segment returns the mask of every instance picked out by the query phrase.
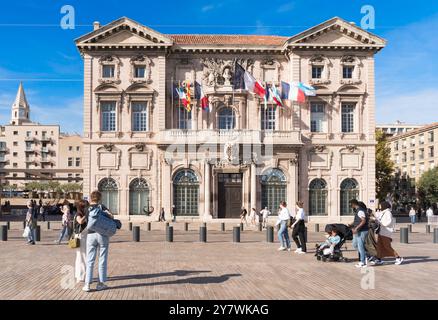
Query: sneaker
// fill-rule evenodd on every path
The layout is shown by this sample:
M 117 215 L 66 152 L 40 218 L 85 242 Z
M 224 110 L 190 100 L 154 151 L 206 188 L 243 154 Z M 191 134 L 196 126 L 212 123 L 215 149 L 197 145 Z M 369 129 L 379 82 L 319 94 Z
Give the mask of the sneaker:
M 60 241 L 56 240 L 54 240 L 54 243 L 59 245 L 60 243 Z
M 404 260 L 402 257 L 398 257 L 397 259 L 396 257 L 395 264 L 396 265 L 401 265 Z
M 375 259 L 369 262 L 371 263 L 369 264 L 374 265 L 383 265 L 383 261 L 382 261 L 379 259 Z
M 300 254 L 306 254 L 306 252 L 301 250 L 297 253 Z
M 290 252 L 291 250 L 291 248 L 287 248 L 287 251 Z
M 89 284 L 85 284 L 82 289 L 82 291 L 86 292 L 90 292 L 91 291 L 90 286 Z
M 301 248 L 297 248 L 294 252 L 297 253 L 299 253 L 303 250 Z
M 360 262 L 354 266 L 357 268 L 363 268 L 367 267 L 367 265 L 361 262 Z
M 106 289 L 109 287 L 107 286 L 103 283 L 98 283 L 96 289 L 97 291 L 101 291 Z
M 278 251 L 282 251 L 286 250 L 286 248 L 281 246 L 282 247 L 278 248 Z

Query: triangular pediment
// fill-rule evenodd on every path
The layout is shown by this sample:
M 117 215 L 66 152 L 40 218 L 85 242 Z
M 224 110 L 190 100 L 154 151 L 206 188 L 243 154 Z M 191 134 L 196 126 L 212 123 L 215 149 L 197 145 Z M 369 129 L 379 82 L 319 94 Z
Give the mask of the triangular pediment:
M 370 46 L 382 48 L 386 45 L 386 40 L 375 35 L 359 27 L 340 18 L 336 17 L 298 34 L 287 41 L 286 46 L 316 45 L 319 46 Z
M 134 45 L 163 46 L 170 46 L 173 44 L 173 40 L 164 35 L 137 22 L 128 18 L 123 17 L 81 37 L 75 41 L 79 47 L 88 45 L 97 46 L 101 44 L 104 45 Z

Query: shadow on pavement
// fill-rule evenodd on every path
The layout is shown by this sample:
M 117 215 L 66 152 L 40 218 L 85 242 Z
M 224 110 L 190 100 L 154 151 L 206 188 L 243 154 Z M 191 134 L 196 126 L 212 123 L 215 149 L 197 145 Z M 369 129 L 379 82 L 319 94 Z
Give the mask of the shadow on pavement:
M 180 276 L 178 277 L 187 276 L 193 274 L 208 273 L 212 271 L 204 271 L 192 270 L 194 271 L 186 270 L 174 270 L 176 271 L 163 273 L 149 274 L 125 275 L 126 276 L 113 276 L 108 278 L 108 281 L 128 280 L 133 279 L 146 279 L 159 277 L 174 276 Z

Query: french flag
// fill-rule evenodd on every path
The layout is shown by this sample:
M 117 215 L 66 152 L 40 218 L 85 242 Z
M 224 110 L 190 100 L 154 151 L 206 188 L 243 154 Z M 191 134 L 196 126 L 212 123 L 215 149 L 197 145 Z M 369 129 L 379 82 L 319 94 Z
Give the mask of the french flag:
M 202 108 L 204 110 L 209 111 L 209 105 L 208 98 L 204 93 L 202 86 L 197 82 L 195 82 L 195 98 L 199 100 Z
M 180 87 L 175 87 L 176 92 L 180 100 L 185 108 L 187 109 L 188 103 L 187 97 L 185 91 L 184 93 L 184 89 Z
M 290 84 L 282 81 L 281 84 L 282 89 L 282 93 L 281 98 L 285 100 L 289 100 L 298 102 L 299 103 L 305 103 L 306 99 L 306 96 L 304 91 L 299 88 L 298 83 L 294 83 Z
M 236 63 L 235 69 L 234 88 L 235 89 L 245 89 L 259 96 L 259 97 L 264 99 L 266 94 L 266 90 L 265 89 L 260 82 L 255 79 L 249 72 L 244 70 L 244 69 L 240 64 Z

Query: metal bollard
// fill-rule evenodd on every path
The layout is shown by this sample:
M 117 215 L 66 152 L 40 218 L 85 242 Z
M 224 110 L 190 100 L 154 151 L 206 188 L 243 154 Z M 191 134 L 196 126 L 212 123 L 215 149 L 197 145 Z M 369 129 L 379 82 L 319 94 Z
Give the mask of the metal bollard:
M 36 227 L 36 237 L 35 241 L 41 242 L 39 241 L 41 241 L 41 227 L 42 226 L 38 225 Z
M 407 245 L 408 241 L 408 236 L 409 230 L 407 229 L 409 228 L 403 227 L 401 228 L 400 229 L 400 242 L 402 243 L 406 243 Z
M 430 229 L 430 225 L 426 225 L 426 232 L 427 234 L 431 233 Z
M 1 227 L 0 225 L 0 237 L 1 241 L 7 241 L 8 239 L 8 229 L 6 225 L 2 225 Z
M 434 243 L 438 243 L 438 228 L 435 228 L 434 231 Z
M 133 229 L 133 223 L 131 222 L 129 222 L 129 231 L 132 231 Z
M 47 226 L 47 230 L 50 230 L 50 221 L 48 221 L 46 222 Z
M 409 224 L 408 227 L 409 233 L 412 233 L 412 224 Z
M 189 229 L 189 223 L 187 222 L 185 222 L 185 231 L 188 231 Z
M 239 226 L 235 226 L 234 228 L 233 226 L 233 242 L 240 242 L 240 228 Z
M 10 221 L 7 221 L 6 226 L 7 226 L 7 230 L 10 230 Z
M 200 227 L 199 234 L 200 238 L 200 242 L 207 242 L 207 228 L 205 226 L 201 226 L 203 227 Z
M 314 232 L 318 233 L 319 231 L 319 224 L 315 224 L 314 227 Z
M 151 231 L 151 222 L 148 222 L 147 225 L 147 231 Z
M 221 231 L 224 232 L 225 232 L 226 228 L 225 227 L 225 223 L 221 223 Z
M 269 243 L 273 243 L 274 241 L 274 227 L 270 226 L 267 226 L 266 231 L 267 236 L 266 241 Z
M 244 231 L 244 227 L 243 223 L 240 223 L 240 231 L 243 232 Z
M 133 241 L 136 242 L 140 242 L 140 227 L 138 226 L 134 226 L 132 232 L 133 230 Z
M 173 226 L 169 226 L 166 231 L 166 241 L 169 242 L 173 242 Z

